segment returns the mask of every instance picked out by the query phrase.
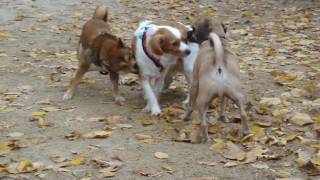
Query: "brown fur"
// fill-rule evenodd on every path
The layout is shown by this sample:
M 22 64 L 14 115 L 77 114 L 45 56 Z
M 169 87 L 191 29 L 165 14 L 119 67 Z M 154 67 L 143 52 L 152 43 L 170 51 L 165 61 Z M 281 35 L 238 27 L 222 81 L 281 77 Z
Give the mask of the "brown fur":
M 179 48 L 180 42 L 181 40 L 175 37 L 169 30 L 165 29 L 159 29 L 153 36 L 151 40 L 150 41 L 150 45 L 152 52 L 158 55 L 162 55 L 164 53 L 171 54 L 175 56 L 181 57 L 185 55 L 183 54 L 186 52 L 182 52 Z
M 224 62 L 219 63 L 217 53 L 214 49 L 215 43 L 208 41 L 204 41 L 201 45 L 196 62 L 195 63 L 193 71 L 193 80 L 190 95 L 190 101 L 186 112 L 183 119 L 188 120 L 193 110 L 198 110 L 200 114 L 202 122 L 201 123 L 201 127 L 203 135 L 203 142 L 209 142 L 210 140 L 208 136 L 207 111 L 209 105 L 212 100 L 217 97 L 222 97 L 222 101 L 219 114 L 221 120 L 228 121 L 225 114 L 226 103 L 228 98 L 235 102 L 239 109 L 242 122 L 242 130 L 243 134 L 248 134 L 249 131 L 247 123 L 247 118 L 245 110 L 245 101 L 244 96 L 241 92 L 240 87 L 240 69 L 237 58 L 232 51 L 225 38 L 224 28 L 220 22 L 208 21 L 205 22 L 210 22 L 210 26 L 199 24 L 196 29 L 200 26 L 212 27 L 211 32 L 212 32 L 218 35 L 222 45 L 223 56 L 220 56 Z M 214 76 L 218 76 L 218 66 L 222 67 L 222 71 L 226 76 L 222 83 Z
M 92 69 L 92 56 L 99 60 L 102 65 L 106 67 L 110 74 L 110 78 L 112 82 L 112 90 L 114 98 L 117 103 L 122 104 L 124 100 L 120 95 L 118 87 L 119 75 L 120 72 L 124 72 L 127 73 L 134 70 L 134 62 L 131 50 L 127 47 L 124 44 L 120 39 L 110 33 L 109 26 L 107 20 L 108 15 L 107 10 L 105 6 L 101 6 L 96 9 L 93 18 L 86 22 L 82 30 L 77 51 L 79 62 L 79 66 L 76 72 L 75 76 L 71 81 L 69 86 L 63 98 L 64 99 L 68 99 L 72 98 L 75 90 L 81 79 L 85 73 Z

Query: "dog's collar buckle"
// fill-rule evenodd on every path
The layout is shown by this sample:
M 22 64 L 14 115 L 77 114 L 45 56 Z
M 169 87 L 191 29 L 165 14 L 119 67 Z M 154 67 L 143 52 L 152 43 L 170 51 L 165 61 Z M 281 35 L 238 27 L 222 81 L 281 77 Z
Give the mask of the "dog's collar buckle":
M 157 66 L 160 70 L 161 73 L 164 69 L 164 67 L 160 61 L 160 59 L 159 59 L 153 55 L 147 50 L 146 46 L 147 40 L 146 41 L 147 35 L 146 35 L 148 28 L 146 27 L 143 33 L 142 38 L 142 45 L 144 53 L 145 53 L 150 60 L 153 60 L 151 61 L 155 64 L 156 68 Z

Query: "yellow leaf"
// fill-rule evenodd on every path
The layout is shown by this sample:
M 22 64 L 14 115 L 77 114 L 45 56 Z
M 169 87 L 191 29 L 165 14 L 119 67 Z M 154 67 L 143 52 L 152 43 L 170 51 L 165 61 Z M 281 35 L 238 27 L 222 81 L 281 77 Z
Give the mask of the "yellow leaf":
M 83 164 L 85 160 L 84 156 L 83 156 L 79 154 L 80 155 L 77 155 L 74 159 L 69 161 L 69 165 L 71 166 L 75 166 Z
M 157 120 L 154 118 L 149 118 L 145 116 L 142 116 L 138 118 L 139 122 L 144 126 L 152 125 L 157 123 Z
M 48 112 L 40 111 L 35 111 L 37 112 L 32 112 L 32 115 L 35 116 L 41 116 L 42 117 L 46 115 L 47 113 Z
M 46 126 L 47 125 L 45 121 L 42 117 L 38 117 L 37 120 L 37 124 L 39 128 L 42 128 Z
M 10 152 L 11 149 L 8 145 L 8 143 L 1 143 L 0 146 L 0 155 L 3 154 Z
M 81 81 L 81 83 L 94 84 L 96 81 L 92 79 L 87 78 L 83 78 Z
M 9 32 L 4 31 L 0 31 L 0 38 L 8 38 L 12 36 L 13 35 Z
M 150 139 L 152 138 L 152 136 L 144 134 L 136 134 L 135 137 L 137 140 L 141 140 Z
M 222 153 L 226 145 L 226 144 L 223 139 L 216 138 L 215 140 L 214 138 L 215 143 L 209 147 L 211 148 L 210 149 L 217 153 Z
M 281 116 L 285 115 L 289 112 L 288 109 L 277 109 L 273 111 L 272 114 L 272 115 L 276 117 L 277 116 Z
M 36 169 L 33 165 L 33 163 L 29 160 L 23 160 L 19 162 L 16 169 L 19 171 L 17 172 L 30 172 L 35 170 Z
M 84 137 L 89 138 L 105 138 L 111 136 L 109 135 L 113 133 L 110 131 L 94 131 L 83 135 Z
M 251 127 L 251 130 L 250 130 L 253 135 L 251 138 L 256 141 L 257 140 L 261 139 L 264 135 L 265 137 L 264 128 L 262 128 L 256 125 L 255 125 Z
M 318 166 L 320 166 L 320 150 L 311 160 L 312 163 Z
M 223 152 L 222 156 L 228 159 L 234 160 L 238 160 L 240 161 L 245 159 L 246 155 L 246 153 L 240 148 L 235 144 L 230 141 L 229 140 L 226 144 L 226 145 Z
M 107 124 L 114 124 L 119 123 L 119 122 L 121 118 L 121 116 L 115 115 L 114 116 L 110 116 L 105 119 L 105 120 Z

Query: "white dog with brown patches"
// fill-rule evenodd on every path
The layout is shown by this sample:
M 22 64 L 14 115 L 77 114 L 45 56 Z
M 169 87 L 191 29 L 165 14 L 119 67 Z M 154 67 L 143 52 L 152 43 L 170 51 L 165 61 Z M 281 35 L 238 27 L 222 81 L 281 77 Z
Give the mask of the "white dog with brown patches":
M 192 30 L 192 29 L 178 22 L 172 21 L 144 21 L 140 23 L 138 28 L 135 32 L 132 40 L 132 44 L 141 77 L 141 81 L 147 102 L 147 106 L 141 111 L 146 112 L 151 112 L 152 115 L 159 115 L 161 111 L 158 100 L 158 98 L 163 89 L 165 78 L 170 68 L 182 62 L 184 73 L 188 82 L 191 82 L 193 65 L 197 52 L 199 46 L 191 46 L 187 44 L 188 32 Z

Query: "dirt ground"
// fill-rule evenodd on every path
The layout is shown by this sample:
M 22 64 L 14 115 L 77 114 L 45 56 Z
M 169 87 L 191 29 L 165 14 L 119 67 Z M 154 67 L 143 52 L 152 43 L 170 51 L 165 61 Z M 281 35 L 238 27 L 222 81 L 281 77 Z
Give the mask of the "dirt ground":
M 79 179 L 86 180 L 107 177 L 114 179 L 237 179 L 241 180 L 287 178 L 308 179 L 320 179 L 320 169 L 320 135 L 320 90 L 320 2 L 316 0 L 284 0 L 280 1 L 230 0 L 154 0 L 146 1 L 116 0 L 112 1 L 92 0 L 66 1 L 34 0 L 1 0 L 0 5 L 0 179 L 39 179 L 66 180 Z M 190 25 L 199 15 L 222 19 L 228 27 L 228 37 L 232 47 L 241 59 L 242 87 L 251 105 L 248 111 L 252 136 L 242 139 L 235 135 L 240 123 L 229 123 L 217 122 L 215 110 L 210 111 L 212 125 L 210 132 L 214 140 L 213 144 L 190 144 L 190 137 L 197 126 L 197 118 L 192 122 L 182 122 L 178 116 L 184 112 L 180 102 L 186 97 L 185 81 L 181 75 L 176 76 L 174 82 L 161 98 L 161 105 L 164 111 L 162 118 L 154 119 L 140 112 L 144 104 L 142 90 L 135 75 L 123 76 L 121 90 L 127 102 L 124 106 L 114 105 L 111 93 L 110 82 L 107 77 L 96 72 L 90 72 L 79 86 L 73 100 L 62 101 L 63 93 L 77 66 L 75 52 L 82 24 L 91 17 L 96 5 L 104 4 L 109 7 L 112 30 L 129 44 L 131 35 L 140 20 L 165 19 L 173 18 Z M 239 116 L 235 108 L 230 105 L 228 115 L 237 121 Z M 305 113 L 297 118 L 299 122 L 294 121 L 298 113 Z M 90 132 L 99 133 L 92 138 Z M 256 148 L 260 151 L 251 151 Z

